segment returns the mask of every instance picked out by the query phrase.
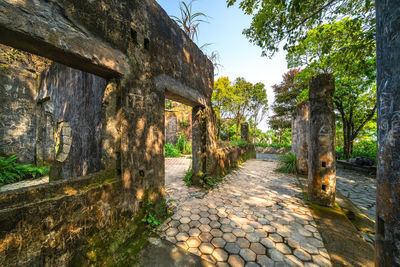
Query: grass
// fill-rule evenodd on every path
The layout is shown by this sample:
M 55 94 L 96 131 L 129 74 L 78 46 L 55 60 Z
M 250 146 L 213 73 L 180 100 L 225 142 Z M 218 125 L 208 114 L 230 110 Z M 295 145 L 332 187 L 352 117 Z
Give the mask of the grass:
M 21 180 L 33 178 L 40 176 L 46 175 L 49 171 L 49 167 L 45 166 L 46 167 L 36 167 L 29 164 L 25 164 L 25 165 L 17 163 L 17 155 L 13 155 L 7 158 L 0 156 L 0 186 L 7 184 L 13 183 L 17 182 Z
M 278 172 L 295 174 L 297 173 L 296 162 L 296 154 L 292 153 L 287 153 L 285 154 L 280 156 L 279 159 L 279 167 L 277 170 Z

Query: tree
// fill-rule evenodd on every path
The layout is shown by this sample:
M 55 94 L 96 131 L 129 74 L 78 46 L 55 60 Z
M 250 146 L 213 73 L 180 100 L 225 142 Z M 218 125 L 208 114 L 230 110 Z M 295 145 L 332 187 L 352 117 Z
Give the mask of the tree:
M 269 124 L 272 129 L 276 131 L 279 137 L 278 143 L 282 142 L 282 137 L 285 132 L 291 129 L 292 114 L 296 107 L 299 101 L 298 97 L 305 88 L 304 86 L 295 81 L 295 77 L 300 73 L 300 69 L 293 69 L 283 75 L 283 81 L 278 85 L 274 85 L 273 89 L 275 96 L 275 100 L 272 106 L 272 109 L 274 113 L 269 120 Z
M 221 130 L 226 119 L 230 119 L 234 125 L 236 139 L 238 139 L 240 126 L 240 123 L 248 118 L 253 120 L 255 129 L 265 115 L 267 108 L 267 96 L 264 84 L 258 83 L 254 85 L 243 78 L 237 78 L 233 83 L 226 77 L 220 77 L 214 84 L 214 89 L 212 99 L 214 109 L 217 115 L 217 121 L 218 137 L 221 137 Z
M 350 156 L 353 150 L 353 143 L 365 125 L 375 116 L 376 108 L 375 41 L 365 36 L 371 34 L 364 30 L 362 21 L 356 18 L 352 19 L 346 18 L 339 21 L 325 24 L 317 27 L 309 31 L 305 37 L 297 45 L 290 48 L 287 58 L 290 67 L 306 67 L 301 76 L 297 76 L 304 81 L 308 81 L 310 77 L 319 73 L 330 73 L 334 75 L 336 88 L 333 100 L 342 120 L 344 144 L 344 152 L 346 157 Z
M 267 113 L 268 109 L 268 101 L 267 94 L 264 83 L 256 83 L 251 89 L 250 95 L 249 110 L 249 122 L 251 119 L 255 135 L 257 132 L 257 127 L 259 124 L 265 117 Z
M 251 42 L 263 48 L 263 55 L 268 55 L 272 56 L 278 49 L 281 42 L 286 41 L 284 48 L 285 50 L 294 45 L 306 35 L 308 31 L 325 22 L 331 22 L 344 17 L 350 17 L 359 19 L 363 23 L 363 27 L 368 34 L 374 39 L 375 33 L 375 1 L 371 0 L 238 0 L 226 0 L 228 5 L 231 6 L 238 2 L 241 9 L 248 15 L 254 15 L 250 27 L 243 32 Z

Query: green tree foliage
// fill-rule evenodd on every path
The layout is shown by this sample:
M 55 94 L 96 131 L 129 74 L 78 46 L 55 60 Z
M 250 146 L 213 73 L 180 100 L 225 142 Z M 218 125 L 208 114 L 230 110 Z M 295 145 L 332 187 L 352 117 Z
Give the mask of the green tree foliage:
M 362 22 L 358 19 L 352 19 L 346 18 L 339 21 L 325 24 L 317 27 L 309 31 L 304 39 L 300 41 L 297 45 L 290 48 L 287 57 L 288 63 L 290 67 L 305 67 L 305 70 L 297 78 L 306 82 L 314 75 L 321 73 L 330 73 L 334 75 L 336 88 L 334 98 L 335 106 L 339 113 L 343 130 L 343 136 L 344 152 L 346 156 L 350 156 L 353 150 L 353 143 L 365 125 L 374 118 L 376 110 L 376 89 L 375 58 L 375 41 L 365 36 L 371 33 L 364 31 Z
M 271 128 L 275 131 L 278 137 L 277 143 L 283 142 L 282 137 L 284 133 L 291 129 L 292 114 L 296 107 L 299 101 L 298 97 L 305 88 L 304 85 L 300 84 L 295 80 L 296 76 L 300 73 L 299 69 L 293 69 L 283 75 L 283 81 L 279 84 L 273 86 L 273 90 L 275 95 L 275 100 L 272 105 L 272 109 L 274 113 L 269 120 L 269 124 Z
M 257 125 L 265 115 L 267 107 L 267 96 L 264 84 L 258 83 L 254 85 L 243 78 L 237 78 L 233 83 L 226 77 L 221 77 L 214 83 L 214 90 L 212 98 L 213 106 L 216 112 L 217 118 L 218 137 L 221 137 L 221 131 L 224 127 L 224 124 L 228 124 L 227 119 L 231 120 L 235 126 L 235 135 L 237 140 L 238 138 L 240 123 L 249 119 L 257 120 Z
M 249 38 L 251 42 L 263 48 L 263 55 L 273 55 L 278 49 L 281 42 L 286 41 L 285 50 L 294 45 L 306 35 L 308 31 L 320 25 L 325 22 L 331 22 L 347 16 L 361 20 L 367 35 L 375 36 L 375 2 L 372 0 L 238 0 L 225 0 L 230 7 L 239 1 L 239 7 L 243 10 L 245 14 L 253 15 L 252 23 L 248 29 L 244 30 L 244 34 Z

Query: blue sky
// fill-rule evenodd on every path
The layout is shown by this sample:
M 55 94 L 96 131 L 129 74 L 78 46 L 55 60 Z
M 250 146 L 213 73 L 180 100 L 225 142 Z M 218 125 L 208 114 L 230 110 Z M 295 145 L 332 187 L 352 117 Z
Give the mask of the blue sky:
M 287 70 L 287 66 L 285 58 L 285 52 L 281 51 L 275 55 L 272 59 L 265 57 L 261 57 L 261 49 L 250 43 L 242 33 L 243 29 L 247 28 L 251 22 L 251 16 L 246 16 L 237 6 L 228 8 L 227 9 L 225 0 L 198 0 L 193 5 L 193 12 L 202 12 L 211 17 L 208 24 L 204 23 L 200 26 L 197 44 L 200 46 L 207 43 L 213 43 L 207 48 L 210 52 L 215 50 L 219 53 L 222 66 L 220 73 L 215 79 L 221 76 L 227 76 L 232 80 L 238 77 L 243 77 L 247 80 L 253 83 L 261 82 L 265 84 L 267 89 L 269 104 L 273 103 L 273 94 L 271 86 L 281 81 L 283 75 Z M 156 0 L 169 15 L 179 15 L 179 0 Z M 267 130 L 266 120 L 259 126 L 263 130 Z

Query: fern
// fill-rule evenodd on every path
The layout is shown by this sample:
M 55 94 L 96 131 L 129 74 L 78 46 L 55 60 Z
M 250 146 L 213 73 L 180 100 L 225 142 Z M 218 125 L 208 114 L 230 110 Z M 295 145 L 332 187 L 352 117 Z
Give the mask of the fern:
M 25 164 L 25 165 L 17 163 L 17 155 L 13 155 L 7 158 L 0 156 L 0 186 L 7 184 L 13 183 L 25 179 L 34 178 L 38 176 L 43 176 L 49 172 L 49 167 L 36 167 L 29 164 Z

